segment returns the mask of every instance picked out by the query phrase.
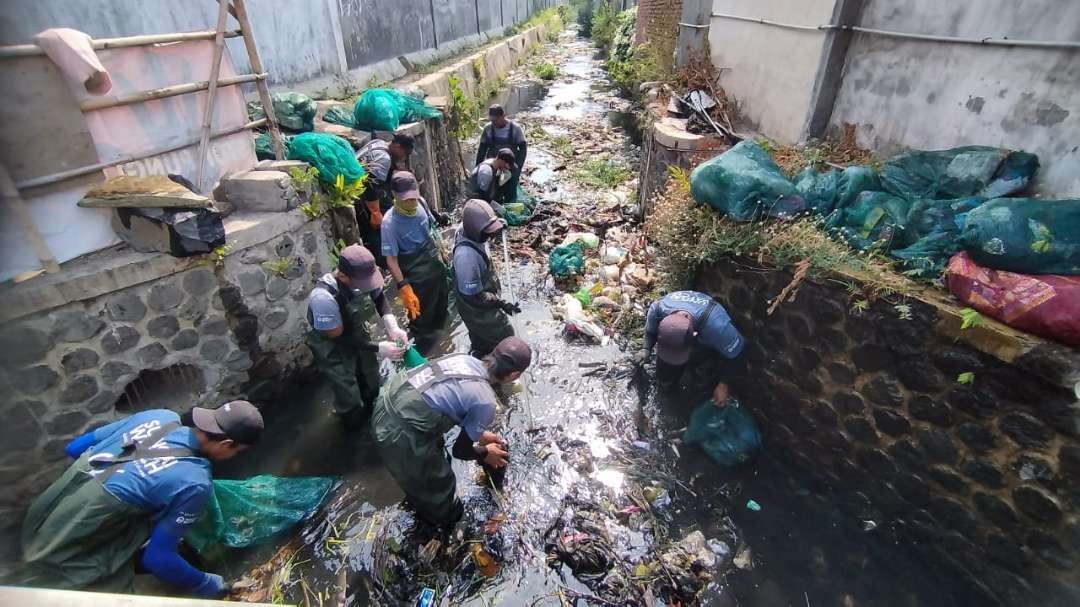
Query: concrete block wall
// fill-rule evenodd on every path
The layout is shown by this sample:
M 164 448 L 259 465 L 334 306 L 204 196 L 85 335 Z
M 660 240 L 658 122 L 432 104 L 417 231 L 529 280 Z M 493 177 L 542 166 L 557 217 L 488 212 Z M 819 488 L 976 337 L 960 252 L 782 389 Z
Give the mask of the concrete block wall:
M 783 302 L 772 316 L 765 310 L 792 278 L 791 273 L 734 258 L 701 269 L 695 286 L 721 300 L 748 342 L 743 370 L 731 381 L 734 393 L 748 405 L 761 425 L 767 449 L 833 490 L 836 508 L 855 529 L 867 519 L 938 572 L 940 587 L 956 591 L 953 605 L 1080 605 L 1080 404 L 1078 400 L 1080 357 L 1075 350 L 1027 336 L 995 323 L 960 331 L 958 305 L 932 293 L 909 299 L 911 319 L 901 319 L 891 303 L 879 300 L 863 315 L 852 314 L 844 283 L 857 278 L 837 275 L 836 280 L 803 283 L 795 300 Z M 973 372 L 975 382 L 960 385 L 955 378 L 962 372 Z

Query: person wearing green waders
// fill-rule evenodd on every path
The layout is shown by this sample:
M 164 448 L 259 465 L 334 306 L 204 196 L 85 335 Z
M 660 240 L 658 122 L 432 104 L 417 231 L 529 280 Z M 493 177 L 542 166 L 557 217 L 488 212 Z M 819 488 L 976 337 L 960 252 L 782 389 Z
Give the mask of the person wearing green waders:
M 406 332 L 400 329 L 383 290 L 383 280 L 372 253 L 363 246 L 353 244 L 341 250 L 337 269 L 320 277 L 309 295 L 308 318 L 311 328 L 306 341 L 313 354 L 315 364 L 332 388 L 334 395 L 334 410 L 346 425 L 358 426 L 367 420 L 379 391 L 379 357 L 398 361 L 404 353 L 408 338 Z M 373 343 L 366 325 L 376 311 L 382 319 L 387 341 Z
M 422 354 L 434 343 L 436 333 L 444 326 L 448 317 L 448 301 L 449 291 L 446 268 L 434 229 L 435 220 L 419 192 L 415 176 L 406 170 L 394 174 L 391 179 L 391 190 L 394 195 L 394 206 L 384 217 L 381 228 L 382 250 L 408 316 L 410 333 L 416 338 L 417 348 Z
M 176 553 L 181 538 L 200 515 L 211 492 L 211 462 L 228 460 L 259 440 L 264 422 L 257 408 L 245 401 L 233 401 L 213 410 L 195 407 L 186 426 L 176 412 L 160 409 L 144 411 L 78 437 L 65 447 L 65 452 L 76 461 L 31 504 L 23 525 L 22 543 L 26 585 L 59 589 L 132 592 L 137 564 L 171 586 L 200 597 L 222 598 L 231 588 L 220 575 L 199 571 Z
M 491 469 L 500 470 L 507 465 L 508 455 L 504 438 L 488 430 L 494 419 L 497 403 L 494 386 L 515 381 L 531 363 L 532 349 L 519 337 L 508 337 L 500 342 L 489 355 L 481 360 L 466 354 L 452 354 L 438 358 L 416 368 L 399 372 L 390 378 L 377 402 L 372 419 L 372 429 L 381 458 L 422 520 L 437 526 L 450 526 L 463 515 L 463 507 L 456 495 L 456 480 L 445 447 L 444 434 L 456 425 L 462 428 L 451 450 L 452 457 L 465 460 L 479 460 Z
M 465 203 L 462 216 L 462 224 L 457 234 L 453 254 L 453 268 L 457 310 L 468 330 L 472 356 L 480 358 L 489 354 L 500 341 L 515 334 L 508 315 L 520 313 L 520 306 L 500 299 L 500 283 L 484 244 L 505 229 L 507 224 L 504 220 L 497 217 L 489 204 L 481 200 L 471 199 Z
M 487 159 L 501 157 L 504 149 L 510 151 L 512 155 L 507 159 L 507 164 L 511 167 L 509 179 L 498 184 L 498 201 L 505 205 L 516 202 L 521 171 L 527 156 L 528 145 L 524 131 L 518 124 L 507 119 L 504 108 L 496 103 L 489 107 L 488 114 L 490 121 L 482 130 L 475 160 L 475 164 L 479 166 Z
M 362 241 L 375 256 L 377 265 L 386 270 L 385 260 L 381 254 L 381 226 L 383 215 L 392 207 L 393 197 L 389 188 L 391 176 L 395 171 L 405 169 L 415 145 L 414 137 L 406 134 L 395 134 L 391 142 L 375 138 L 356 152 L 357 159 L 367 172 L 369 176 L 365 182 L 365 188 L 361 198 L 354 205 Z

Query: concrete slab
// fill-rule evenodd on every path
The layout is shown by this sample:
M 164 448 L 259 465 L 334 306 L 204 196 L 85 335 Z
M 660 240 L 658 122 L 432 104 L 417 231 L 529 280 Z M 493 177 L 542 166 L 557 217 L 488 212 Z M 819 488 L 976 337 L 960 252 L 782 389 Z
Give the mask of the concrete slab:
M 221 186 L 227 199 L 238 211 L 263 212 L 284 212 L 296 207 L 300 203 L 289 174 L 281 171 L 259 170 L 251 170 L 221 178 Z
M 308 163 L 300 160 L 263 160 L 256 164 L 253 170 L 268 171 L 281 171 L 286 173 L 293 168 L 297 168 L 301 170 L 305 170 L 309 167 Z

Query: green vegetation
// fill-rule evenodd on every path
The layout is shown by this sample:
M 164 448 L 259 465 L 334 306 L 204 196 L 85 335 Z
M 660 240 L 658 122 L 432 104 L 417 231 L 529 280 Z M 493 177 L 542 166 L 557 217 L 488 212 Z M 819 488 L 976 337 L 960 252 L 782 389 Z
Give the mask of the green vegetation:
M 287 271 L 292 262 L 291 258 L 284 257 L 280 257 L 276 259 L 262 263 L 262 267 L 269 273 L 281 277 L 285 277 Z
M 630 168 L 624 164 L 613 162 L 609 160 L 594 159 L 587 162 L 571 171 L 571 175 L 579 182 L 584 185 L 595 188 L 612 188 L 624 182 L 631 174 Z
M 450 75 L 448 80 L 451 92 L 451 99 L 449 121 L 450 130 L 457 139 L 465 139 L 475 131 L 480 126 L 482 103 L 480 99 L 467 95 L 461 85 L 461 80 L 454 75 Z
M 961 330 L 966 330 L 973 327 L 981 326 L 984 320 L 983 316 L 977 311 L 971 308 L 965 308 L 960 311 L 961 321 Z
M 366 188 L 366 175 L 350 184 L 346 184 L 343 175 L 338 175 L 333 185 L 325 192 L 319 187 L 318 176 L 318 169 L 312 167 L 305 171 L 295 168 L 290 168 L 289 173 L 297 190 L 305 192 L 310 201 L 299 206 L 300 210 L 310 219 L 317 218 L 330 209 L 341 208 L 351 208 L 356 200 L 362 195 Z
M 330 256 L 330 268 L 337 268 L 342 250 L 347 246 L 343 239 L 338 239 L 332 246 L 329 252 Z
M 956 382 L 963 385 L 971 384 L 975 381 L 975 376 L 974 372 L 963 372 L 957 375 Z
M 553 150 L 560 155 L 567 158 L 571 157 L 573 155 L 574 147 L 572 138 L 567 135 L 559 135 L 552 137 L 549 140 Z
M 305 170 L 295 167 L 291 167 L 288 172 L 294 187 L 297 191 L 310 195 L 315 192 L 318 182 L 319 170 L 315 167 L 310 167 Z
M 543 80 L 554 80 L 558 74 L 558 69 L 553 63 L 545 61 L 531 67 L 534 75 Z
M 219 268 L 223 267 L 227 256 L 235 246 L 235 242 L 226 242 L 225 244 L 213 249 L 211 253 L 214 265 Z
M 665 80 L 667 74 L 672 74 L 672 67 L 670 57 L 666 62 L 650 42 L 639 46 L 632 47 L 625 59 L 620 60 L 614 56 L 605 63 L 605 67 L 610 77 L 624 95 L 637 96 L 639 87 L 643 82 L 660 81 Z
M 551 30 L 546 35 L 546 40 L 550 43 L 554 43 L 558 41 L 559 37 L 559 31 L 555 30 Z
M 592 10 L 588 31 L 584 32 L 603 52 L 607 52 L 614 41 L 615 35 L 619 25 L 619 12 L 605 2 L 600 1 L 599 6 Z

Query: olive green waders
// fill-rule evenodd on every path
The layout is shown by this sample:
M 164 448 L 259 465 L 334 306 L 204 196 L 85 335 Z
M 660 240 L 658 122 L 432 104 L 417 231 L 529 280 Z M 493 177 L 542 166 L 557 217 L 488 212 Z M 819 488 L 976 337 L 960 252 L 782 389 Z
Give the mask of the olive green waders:
M 421 394 L 433 384 L 448 379 L 488 382 L 486 377 L 461 364 L 464 354 L 452 354 L 434 360 L 412 370 L 400 372 L 391 377 L 377 401 L 372 419 L 372 429 L 381 458 L 421 518 L 435 525 L 449 525 L 462 516 L 463 508 L 456 494 L 456 481 L 445 445 L 444 435 L 456 424 L 453 420 L 432 408 Z
M 458 312 L 468 331 L 471 345 L 471 354 L 479 359 L 490 353 L 501 340 L 514 335 L 514 330 L 506 313 L 496 307 L 483 307 L 472 302 L 471 297 L 457 292 L 455 300 Z M 487 269 L 483 277 L 482 286 L 483 291 L 499 294 L 501 287 L 497 274 L 493 270 L 490 259 L 484 250 L 469 242 L 459 241 L 454 247 L 463 246 L 471 247 L 479 253 L 487 264 Z
M 180 425 L 175 423 L 164 425 L 141 442 L 132 454 L 117 456 L 114 464 L 104 468 L 89 461 L 90 451 L 86 452 L 75 462 L 32 503 L 23 524 L 22 543 L 25 566 L 22 583 L 30 586 L 72 590 L 91 590 L 109 592 L 130 592 L 134 590 L 135 560 L 141 547 L 149 540 L 152 530 L 151 513 L 119 500 L 105 490 L 104 483 L 122 464 L 129 461 L 167 456 L 192 458 L 194 453 L 185 449 L 142 451 L 140 445 L 152 445 Z M 95 478 L 90 471 L 101 471 Z
M 410 322 L 409 328 L 414 337 L 427 337 L 441 329 L 445 325 L 448 315 L 448 305 L 449 287 L 447 283 L 447 269 L 442 260 L 433 238 L 429 238 L 428 242 L 415 252 L 400 254 L 397 259 L 404 278 L 409 282 L 420 303 L 420 315 Z
M 341 294 L 328 289 L 338 303 L 343 323 L 343 333 L 335 339 L 330 339 L 317 330 L 311 328 L 305 340 L 312 352 L 314 361 L 323 377 L 330 385 L 334 394 L 334 411 L 341 416 L 358 410 L 366 417 L 378 396 L 380 381 L 377 353 L 359 349 L 359 345 L 370 341 L 369 319 L 374 316 L 374 306 L 367 294 L 361 294 L 348 299 Z M 326 288 L 323 283 L 317 283 L 317 287 Z

